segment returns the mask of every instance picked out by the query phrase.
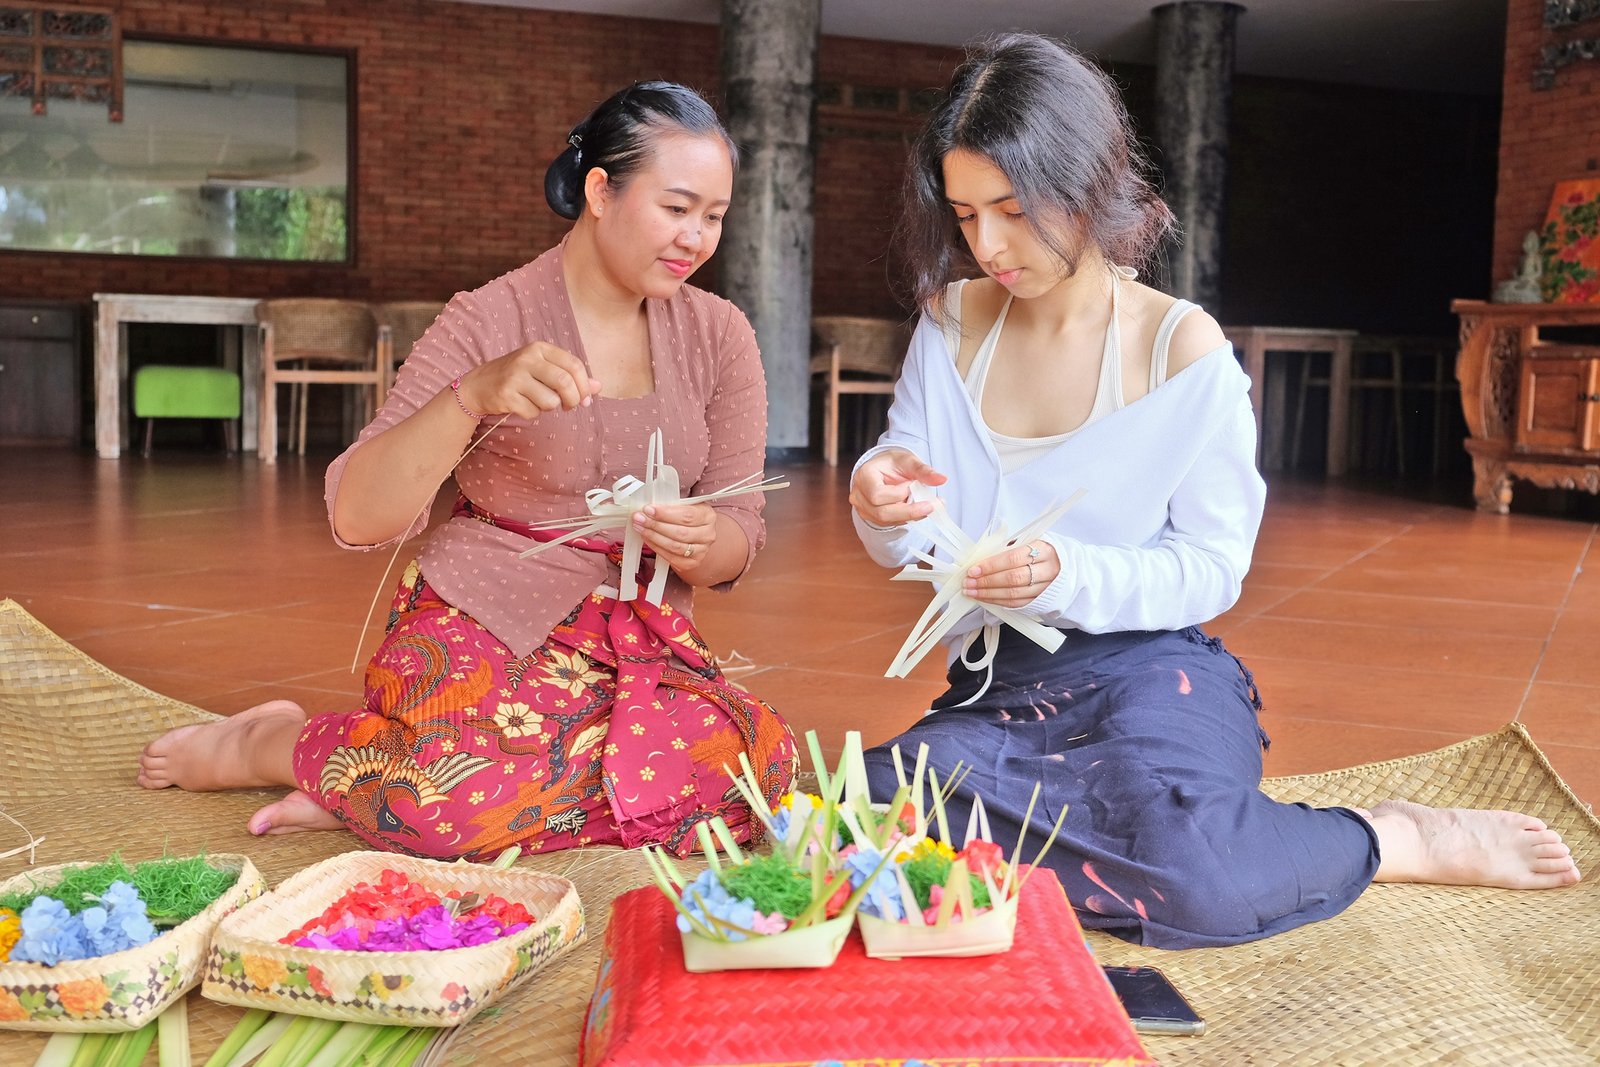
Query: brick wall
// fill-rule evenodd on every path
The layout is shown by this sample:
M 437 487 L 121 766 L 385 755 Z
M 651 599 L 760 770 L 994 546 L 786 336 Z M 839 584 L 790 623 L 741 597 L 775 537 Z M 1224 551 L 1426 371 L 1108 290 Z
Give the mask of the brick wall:
M 322 295 L 380 299 L 442 299 L 528 261 L 559 238 L 566 225 L 543 203 L 542 176 L 570 127 L 600 99 L 635 77 L 664 77 L 715 90 L 717 32 L 714 26 L 600 17 L 430 0 L 260 0 L 248 5 L 221 0 L 109 0 L 122 13 L 125 36 L 165 36 L 242 44 L 265 43 L 349 50 L 356 58 L 355 265 L 273 265 L 88 255 L 0 254 L 0 289 L 17 295 L 83 300 L 96 291 L 159 291 L 224 295 Z
M 1495 210 L 1493 279 L 1502 279 L 1514 274 L 1521 259 L 1521 243 L 1526 232 L 1542 226 L 1554 184 L 1565 179 L 1600 176 L 1600 102 L 1600 60 L 1579 61 L 1556 70 L 1552 89 L 1534 90 L 1533 76 L 1542 46 L 1573 40 L 1600 37 L 1600 22 L 1591 21 L 1567 28 L 1547 30 L 1543 25 L 1543 0 L 1509 0 L 1499 164 L 1499 182 Z
M 637 77 L 671 77 L 716 95 L 719 65 L 717 27 L 422 0 L 116 0 L 128 34 L 344 49 L 356 57 L 355 263 L 349 267 L 0 252 L 0 291 L 12 296 L 85 300 L 95 291 L 161 291 L 232 295 L 319 294 L 373 299 L 442 298 L 520 265 L 554 242 L 566 226 L 542 202 L 542 173 L 572 123 L 617 86 Z M 1390 333 L 1448 329 L 1448 298 L 1485 294 L 1494 166 L 1493 101 L 1242 78 L 1236 89 L 1225 273 L 1225 317 L 1250 321 L 1337 325 Z M 890 281 L 899 273 L 888 252 L 907 146 L 921 119 L 911 95 L 943 84 L 961 56 L 958 49 L 829 37 L 818 51 L 821 82 L 857 95 L 819 105 L 814 309 L 820 314 L 900 314 Z M 1150 67 L 1117 70 L 1139 129 L 1152 130 Z M 1552 177 L 1539 179 L 1524 221 L 1507 222 L 1510 248 L 1542 214 Z M 1564 69 L 1559 83 L 1593 85 L 1600 63 Z M 1537 25 L 1539 0 L 1513 0 L 1517 26 Z M 715 260 L 696 282 L 714 286 Z M 1526 68 L 1507 82 L 1526 85 Z

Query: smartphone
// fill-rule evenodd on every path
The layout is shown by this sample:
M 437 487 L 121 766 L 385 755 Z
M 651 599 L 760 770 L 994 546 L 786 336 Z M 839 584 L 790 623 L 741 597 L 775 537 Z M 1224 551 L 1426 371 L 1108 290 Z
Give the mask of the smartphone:
M 1141 1033 L 1199 1035 L 1204 1031 L 1205 1022 L 1159 969 L 1148 967 L 1120 967 L 1107 965 L 1102 968 L 1137 1031 Z

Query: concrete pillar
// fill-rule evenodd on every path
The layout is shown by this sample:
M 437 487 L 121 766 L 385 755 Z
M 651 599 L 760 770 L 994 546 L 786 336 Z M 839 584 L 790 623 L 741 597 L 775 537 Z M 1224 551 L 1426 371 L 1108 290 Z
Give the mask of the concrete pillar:
M 751 319 L 762 353 L 769 396 L 768 451 L 776 457 L 798 458 L 808 446 L 810 377 L 809 373 L 813 238 L 814 110 L 817 48 L 820 30 L 820 0 L 723 0 L 721 29 L 722 85 L 730 132 L 744 154 L 718 256 L 719 289 Z
M 1222 316 L 1221 273 L 1229 123 L 1237 18 L 1245 9 L 1238 4 L 1209 0 L 1180 0 L 1155 7 L 1152 12 L 1156 25 L 1156 141 L 1160 152 L 1158 163 L 1165 179 L 1164 196 L 1175 214 L 1183 234 L 1167 253 L 1168 286 L 1173 294 L 1194 301 L 1214 315 Z

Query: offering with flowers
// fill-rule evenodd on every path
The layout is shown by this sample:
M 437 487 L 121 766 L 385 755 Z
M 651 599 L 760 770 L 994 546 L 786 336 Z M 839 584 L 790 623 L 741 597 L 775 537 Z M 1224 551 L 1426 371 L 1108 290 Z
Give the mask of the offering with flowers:
M 263 890 L 262 880 L 247 858 L 233 855 L 166 857 L 129 865 L 117 856 L 103 862 L 54 865 L 25 872 L 0 884 L 0 1028 L 55 1032 L 39 1063 L 137 1063 L 160 1034 L 163 1061 L 188 1050 L 183 994 L 196 984 L 210 935 L 220 918 Z
M 348 852 L 302 870 L 222 924 L 212 941 L 202 992 L 210 998 L 237 1005 L 332 1021 L 407 1027 L 455 1027 L 485 1008 L 538 968 L 583 939 L 585 919 L 574 885 L 566 878 L 512 866 L 519 853 L 514 847 L 493 865 L 435 861 L 382 852 Z
M 875 875 L 859 910 L 859 925 L 868 956 L 889 959 L 917 956 L 978 956 L 1007 951 L 1013 945 L 1019 896 L 1029 874 L 1054 842 L 1067 813 L 1064 804 L 1046 841 L 1025 870 L 1018 866 L 1023 839 L 1017 841 L 1009 861 L 993 839 L 981 797 L 974 797 L 961 849 L 955 850 L 944 801 L 965 776 L 959 764 L 944 783 L 926 762 L 927 746 L 920 746 L 914 772 L 909 783 L 898 747 L 892 753 L 900 789 L 886 810 L 865 800 L 865 775 L 857 737 L 846 739 L 845 763 L 852 786 L 849 806 L 878 813 L 876 846 L 892 861 Z M 935 837 L 928 836 L 922 804 L 925 795 L 931 804 Z M 1021 826 L 1028 826 L 1040 789 L 1037 783 Z M 902 800 L 909 792 L 911 800 L 902 811 Z
M 845 783 L 842 774 L 829 775 L 814 731 L 806 735 L 821 794 L 789 793 L 769 813 L 751 765 L 741 753 L 741 771 L 732 780 L 768 834 L 770 852 L 743 851 L 722 819 L 696 827 L 708 869 L 688 879 L 669 855 L 658 849 L 645 849 L 659 888 L 676 908 L 686 969 L 696 972 L 756 968 L 804 968 L 829 966 L 838 955 L 858 907 L 888 859 L 879 855 L 871 862 L 849 860 L 839 798 Z
M 361 881 L 326 908 L 321 916 L 280 938 L 281 943 L 307 948 L 355 951 L 435 951 L 481 944 L 525 930 L 536 918 L 528 908 L 491 893 L 485 897 L 456 888 L 441 895 L 387 867 L 380 874 L 376 884 Z

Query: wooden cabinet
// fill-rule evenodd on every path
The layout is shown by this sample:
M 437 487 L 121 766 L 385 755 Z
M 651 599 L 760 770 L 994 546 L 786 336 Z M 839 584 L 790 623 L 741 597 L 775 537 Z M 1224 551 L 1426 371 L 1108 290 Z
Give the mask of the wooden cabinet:
M 1596 452 L 1600 445 L 1597 435 L 1597 407 L 1600 403 L 1600 349 L 1588 351 L 1570 346 L 1534 345 L 1522 363 L 1516 445 L 1521 451 Z
M 1600 344 L 1558 343 L 1540 333 L 1555 327 L 1600 327 L 1600 305 L 1493 304 L 1479 301 L 1455 301 L 1452 306 L 1461 321 L 1461 347 L 1456 361 L 1463 408 L 1470 435 L 1465 444 L 1474 465 L 1476 503 L 1481 510 L 1508 512 L 1515 478 L 1545 487 L 1600 492 Z
M 82 403 L 80 366 L 83 352 L 83 311 L 80 305 L 63 302 L 6 302 L 0 302 L 0 442 L 79 443 Z

